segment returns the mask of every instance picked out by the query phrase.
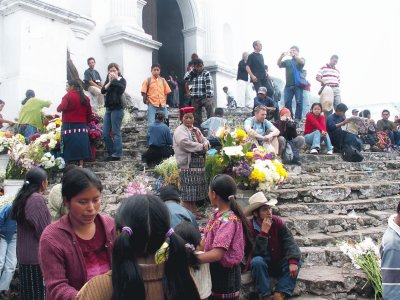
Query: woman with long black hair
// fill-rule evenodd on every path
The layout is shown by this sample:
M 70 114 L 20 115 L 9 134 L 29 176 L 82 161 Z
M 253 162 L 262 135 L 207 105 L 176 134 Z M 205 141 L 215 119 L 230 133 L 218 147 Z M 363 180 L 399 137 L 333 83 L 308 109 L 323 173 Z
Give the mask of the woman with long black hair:
M 20 299 L 25 300 L 41 300 L 45 299 L 45 289 L 43 283 L 42 273 L 39 264 L 38 252 L 40 237 L 45 227 L 51 223 L 51 217 L 42 194 L 47 188 L 48 184 L 47 179 L 47 174 L 42 168 L 33 168 L 27 172 L 24 184 L 16 196 L 12 208 L 11 217 L 17 221 L 17 258 L 19 265 Z
M 84 300 L 94 299 L 99 300 L 126 300 L 130 299 L 143 300 L 193 300 L 200 299 L 196 286 L 191 277 L 187 260 L 187 249 L 183 240 L 170 227 L 170 219 L 168 207 L 156 196 L 150 195 L 137 195 L 128 198 L 123 201 L 117 211 L 115 218 L 117 231 L 119 234 L 114 244 L 112 267 L 112 271 L 97 277 L 87 283 L 79 293 L 77 299 Z M 165 263 L 155 264 L 155 254 L 166 240 L 169 242 L 167 259 Z
M 83 161 L 92 159 L 87 123 L 88 125 L 92 112 L 90 101 L 84 94 L 81 85 L 75 80 L 69 80 L 66 86 L 67 94 L 62 99 L 61 104 L 57 107 L 57 111 L 62 113 L 62 126 L 61 130 L 62 142 L 61 149 L 64 160 L 68 163 L 74 161 L 79 161 L 79 166 L 83 167 Z
M 210 183 L 208 196 L 212 205 L 217 208 L 211 215 L 206 228 L 203 245 L 205 253 L 199 254 L 198 259 L 200 263 L 210 263 L 210 269 L 212 284 L 212 293 L 209 299 L 239 299 L 240 294 L 241 274 L 240 264 L 245 256 L 250 254 L 253 246 L 250 228 L 247 220 L 241 208 L 236 201 L 236 196 L 237 186 L 233 178 L 225 174 L 219 174 L 214 177 Z

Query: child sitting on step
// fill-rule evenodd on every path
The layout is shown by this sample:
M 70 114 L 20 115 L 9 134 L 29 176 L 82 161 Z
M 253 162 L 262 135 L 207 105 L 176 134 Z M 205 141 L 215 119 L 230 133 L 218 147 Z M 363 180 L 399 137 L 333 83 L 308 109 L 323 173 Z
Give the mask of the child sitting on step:
M 236 201 L 236 184 L 231 176 L 223 174 L 219 174 L 214 177 L 210 184 L 208 195 L 212 205 L 218 209 L 211 216 L 205 229 L 205 235 L 202 243 L 205 253 L 197 255 L 200 263 L 210 263 L 210 268 L 212 284 L 212 293 L 209 299 L 239 299 L 241 279 L 241 271 L 240 266 L 245 254 L 247 255 L 251 252 L 252 244 L 248 222 L 242 210 Z
M 175 233 L 178 235 L 186 242 L 185 247 L 193 251 L 194 252 L 187 252 L 191 255 L 188 258 L 189 264 L 191 265 L 190 269 L 190 273 L 197 287 L 201 299 L 207 299 L 211 294 L 211 283 L 210 268 L 208 263 L 199 265 L 196 255 L 197 254 L 205 253 L 197 250 L 199 248 L 201 240 L 201 235 L 199 229 L 192 223 L 188 221 L 183 221 L 175 227 Z

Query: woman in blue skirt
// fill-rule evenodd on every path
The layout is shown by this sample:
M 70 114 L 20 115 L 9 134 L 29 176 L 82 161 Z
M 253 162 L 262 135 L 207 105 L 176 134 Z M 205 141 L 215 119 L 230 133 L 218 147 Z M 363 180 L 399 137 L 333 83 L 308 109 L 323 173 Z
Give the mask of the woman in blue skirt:
M 62 113 L 61 144 L 61 150 L 63 158 L 68 163 L 75 161 L 79 161 L 79 166 L 83 168 L 83 161 L 92 159 L 88 129 L 87 125 L 92 114 L 90 102 L 88 98 L 84 95 L 81 85 L 75 80 L 69 80 L 66 87 L 67 93 L 62 99 L 62 103 L 58 106 L 57 111 Z

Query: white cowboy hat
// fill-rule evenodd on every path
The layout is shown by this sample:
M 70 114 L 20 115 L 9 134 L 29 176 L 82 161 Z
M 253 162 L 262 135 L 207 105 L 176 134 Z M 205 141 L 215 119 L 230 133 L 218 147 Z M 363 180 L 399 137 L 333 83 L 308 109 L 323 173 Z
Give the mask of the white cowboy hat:
M 263 192 L 258 192 L 254 194 L 249 198 L 249 206 L 246 208 L 245 213 L 246 216 L 252 216 L 253 211 L 264 205 L 275 206 L 278 202 L 276 199 L 272 199 L 268 200 L 265 196 Z

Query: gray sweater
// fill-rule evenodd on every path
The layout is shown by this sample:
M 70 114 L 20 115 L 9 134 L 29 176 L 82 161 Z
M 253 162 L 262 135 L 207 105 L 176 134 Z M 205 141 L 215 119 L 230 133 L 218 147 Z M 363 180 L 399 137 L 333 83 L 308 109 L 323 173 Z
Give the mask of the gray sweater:
M 381 256 L 382 261 L 381 264 L 382 277 L 383 291 L 383 299 L 388 300 L 399 299 L 400 291 L 400 227 L 394 222 L 394 218 L 397 216 L 396 214 L 389 217 L 388 223 L 388 227 L 384 234 L 382 241 Z

